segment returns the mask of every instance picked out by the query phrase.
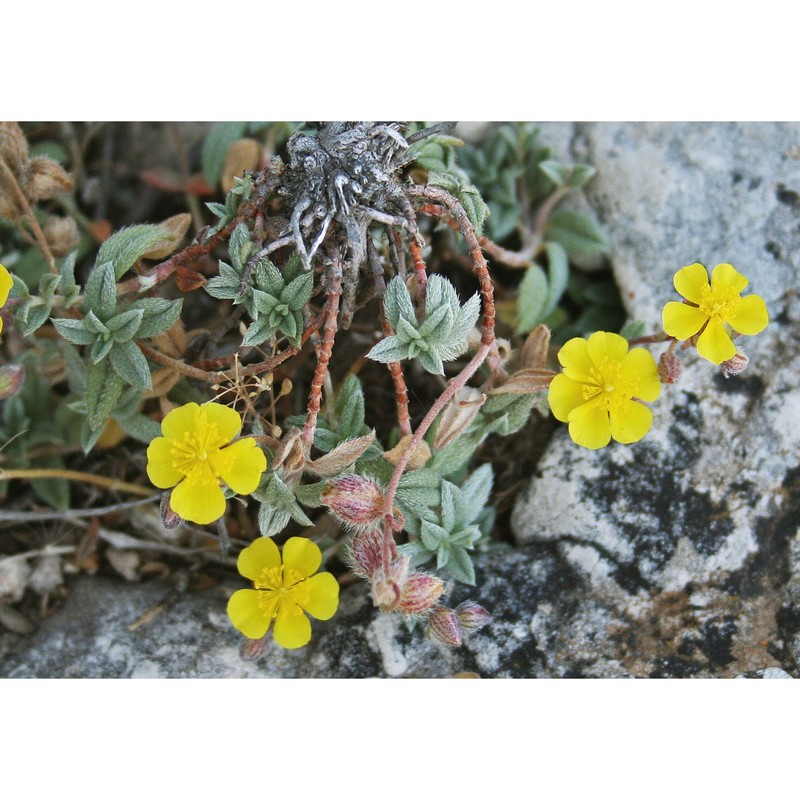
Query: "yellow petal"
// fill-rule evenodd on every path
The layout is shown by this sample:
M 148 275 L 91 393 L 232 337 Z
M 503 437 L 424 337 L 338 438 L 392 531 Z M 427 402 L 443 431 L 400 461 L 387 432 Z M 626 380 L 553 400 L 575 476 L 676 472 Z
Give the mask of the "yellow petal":
M 252 493 L 258 487 L 261 476 L 267 466 L 266 457 L 252 438 L 244 438 L 238 440 L 227 447 L 209 453 L 209 461 L 212 467 L 228 486 L 238 494 L 246 495 Z
M 578 406 L 586 402 L 583 392 L 584 384 L 575 381 L 560 373 L 554 377 L 550 384 L 548 391 L 548 400 L 550 408 L 555 418 L 563 422 L 567 422 L 571 411 Z
M 188 433 L 194 436 L 197 426 L 196 421 L 199 408 L 197 403 L 191 402 L 172 410 L 164 417 L 161 426 L 164 437 L 172 439 L 183 439 L 183 434 Z
M 637 386 L 632 395 L 643 400 L 652 401 L 657 399 L 661 390 L 661 383 L 658 376 L 656 363 L 651 353 L 645 349 L 637 347 L 631 350 L 622 361 L 621 374 L 624 382 Z
M 707 271 L 703 264 L 694 263 L 679 270 L 675 275 L 673 281 L 675 288 L 679 294 L 694 304 L 699 305 L 703 294 L 703 290 L 709 286 L 709 280 Z
M 646 406 L 633 400 L 628 400 L 620 407 L 615 407 L 610 410 L 610 425 L 611 435 L 615 440 L 625 444 L 639 441 L 649 431 L 653 421 L 652 411 Z
M 595 367 L 602 369 L 605 361 L 620 362 L 628 352 L 628 343 L 625 338 L 617 334 L 601 331 L 592 334 L 587 341 L 587 348 L 588 354 Z
M 170 441 L 163 437 L 157 437 L 150 442 L 147 451 L 147 473 L 151 482 L 158 488 L 169 488 L 176 485 L 184 478 L 184 474 L 180 472 L 173 466 L 172 445 Z
M 241 575 L 251 580 L 256 581 L 261 577 L 264 570 L 279 568 L 281 564 L 281 557 L 277 545 L 270 537 L 260 537 L 240 552 L 237 562 L 237 568 Z
M 590 401 L 576 408 L 570 413 L 569 428 L 570 437 L 578 444 L 591 449 L 598 449 L 608 444 L 611 437 L 608 411 L 598 401 Z
M 737 332 L 747 335 L 753 335 L 762 331 L 769 322 L 769 315 L 763 299 L 756 295 L 748 295 L 740 300 L 736 313 L 730 318 L 726 320 Z
M 3 326 L 3 320 L 1 316 L 0 318 L 0 333 L 2 332 Z
M 326 571 L 308 578 L 304 585 L 309 590 L 310 600 L 303 606 L 304 610 L 316 618 L 322 620 L 330 619 L 335 613 L 338 607 L 339 597 L 339 585 L 334 576 Z
M 13 280 L 7 269 L 0 263 L 0 307 L 2 307 L 7 301 L 10 290 L 13 285 Z M 0 331 L 2 328 L 2 323 L 0 320 Z
M 586 339 L 580 337 L 576 337 L 567 341 L 559 350 L 558 359 L 564 368 L 564 374 L 575 381 L 586 382 L 591 381 L 591 373 L 593 366 L 588 354 Z
M 274 631 L 274 637 L 277 644 L 287 649 L 294 649 L 305 646 L 311 639 L 311 626 L 309 620 L 299 609 L 296 605 L 284 601 L 278 610 Z
M 664 329 L 667 334 L 679 340 L 685 340 L 696 334 L 709 317 L 700 309 L 686 304 L 672 301 L 666 304 L 662 313 L 662 320 Z
M 216 427 L 219 438 L 219 443 L 215 446 L 221 446 L 231 441 L 240 433 L 242 426 L 242 421 L 238 412 L 228 406 L 218 403 L 212 402 L 208 402 L 200 406 L 200 410 L 205 416 L 206 424 Z
M 308 538 L 302 537 L 291 537 L 283 546 L 283 557 L 285 572 L 291 569 L 300 573 L 304 578 L 314 574 L 320 566 L 322 558 L 320 548 Z
M 716 266 L 713 271 L 711 281 L 711 285 L 712 295 L 716 295 L 720 290 L 729 288 L 739 294 L 749 283 L 748 279 L 741 275 L 731 264 L 723 263 Z
M 733 357 L 736 352 L 736 348 L 721 322 L 713 318 L 698 339 L 697 348 L 699 354 L 714 364 L 719 364 Z
M 234 627 L 245 636 L 251 639 L 260 639 L 267 633 L 272 616 L 267 614 L 261 607 L 259 600 L 260 591 L 251 589 L 243 589 L 235 592 L 231 597 L 227 606 L 227 613 Z
M 217 520 L 224 514 L 226 505 L 224 495 L 217 481 L 190 476 L 186 478 L 174 488 L 170 500 L 170 506 L 178 515 L 187 520 L 200 524 L 207 524 Z

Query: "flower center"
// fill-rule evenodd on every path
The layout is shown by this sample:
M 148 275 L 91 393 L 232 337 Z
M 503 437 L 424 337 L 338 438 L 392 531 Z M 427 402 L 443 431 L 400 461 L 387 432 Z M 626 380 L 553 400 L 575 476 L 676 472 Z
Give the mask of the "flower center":
M 205 414 L 202 414 L 196 429 L 192 431 L 184 431 L 180 438 L 175 438 L 171 440 L 172 447 L 171 452 L 173 467 L 184 475 L 195 474 L 209 470 L 215 479 L 219 477 L 209 460 L 210 456 L 220 449 L 219 445 L 221 438 L 216 423 L 209 422 Z
M 699 307 L 704 314 L 711 319 L 716 319 L 721 322 L 727 321 L 734 316 L 741 300 L 740 295 L 732 287 L 724 286 L 714 290 L 709 286 L 704 286 L 701 291 L 701 295 Z
M 583 398 L 587 401 L 598 400 L 606 410 L 610 410 L 621 405 L 633 396 L 638 386 L 636 381 L 622 376 L 621 362 L 605 358 L 599 367 L 595 366 L 591 369 L 589 382 L 583 384 L 582 389 Z
M 254 586 L 259 592 L 259 605 L 264 612 L 273 618 L 281 607 L 286 608 L 292 613 L 302 613 L 302 609 L 307 606 L 311 598 L 306 579 L 299 571 L 290 567 L 280 566 L 263 568 L 258 578 L 254 582 Z

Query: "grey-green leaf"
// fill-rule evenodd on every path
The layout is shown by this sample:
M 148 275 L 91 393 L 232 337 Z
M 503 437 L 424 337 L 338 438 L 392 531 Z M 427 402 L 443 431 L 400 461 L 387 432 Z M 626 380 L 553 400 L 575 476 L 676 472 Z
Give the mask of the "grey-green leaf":
M 119 377 L 129 385 L 146 390 L 152 388 L 150 371 L 145 358 L 137 346 L 131 340 L 120 343 L 114 344 L 109 353 L 109 359 L 114 370 Z
M 77 345 L 87 345 L 93 342 L 95 338 L 95 334 L 88 330 L 82 320 L 68 319 L 52 319 L 53 325 L 61 336 L 68 341 Z
M 98 266 L 94 267 L 88 278 L 85 291 L 85 296 L 88 306 L 101 320 L 105 320 L 113 316 L 116 306 L 116 281 L 113 262 L 109 261 L 104 262 L 98 262 Z
M 126 310 L 107 321 L 106 326 L 112 335 L 113 340 L 118 343 L 126 342 L 133 338 L 140 328 L 144 313 L 142 308 Z
M 559 242 L 570 255 L 590 255 L 609 252 L 610 246 L 607 236 L 599 224 L 584 214 L 567 209 L 563 209 L 553 214 L 545 227 L 543 234 L 545 240 L 551 240 Z
M 540 266 L 534 263 L 527 270 L 520 285 L 518 297 L 519 320 L 517 326 L 517 333 L 522 334 L 527 333 L 539 324 L 545 315 L 548 299 L 548 283 L 546 275 Z
M 97 263 L 101 264 L 112 261 L 115 276 L 117 280 L 126 272 L 146 253 L 157 245 L 171 239 L 173 235 L 160 226 L 151 224 L 142 224 L 120 229 L 101 245 L 97 258 Z

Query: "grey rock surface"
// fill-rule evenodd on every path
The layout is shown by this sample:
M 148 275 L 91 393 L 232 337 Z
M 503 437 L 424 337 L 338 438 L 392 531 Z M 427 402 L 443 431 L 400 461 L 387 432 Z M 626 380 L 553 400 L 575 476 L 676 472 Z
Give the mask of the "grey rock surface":
M 797 124 L 591 124 L 575 126 L 573 158 L 589 160 L 599 171 L 589 190 L 589 200 L 611 236 L 614 269 L 631 317 L 658 329 L 662 305 L 676 297 L 671 280 L 678 268 L 699 260 L 708 267 L 729 261 L 751 280 L 751 290 L 765 298 L 773 322 L 761 335 L 739 341 L 752 360 L 746 373 L 726 381 L 717 369 L 690 352 L 683 359 L 683 376 L 652 405 L 655 418 L 651 432 L 638 444 L 613 446 L 594 452 L 573 445 L 565 427 L 558 431 L 511 520 L 518 543 L 553 543 L 561 557 L 583 576 L 597 604 L 608 604 L 620 632 L 620 649 L 598 658 L 613 673 L 612 661 L 633 649 L 638 665 L 624 667 L 630 674 L 714 675 L 781 667 L 796 674 L 798 663 L 798 526 L 800 522 L 800 302 L 800 163 L 797 159 L 800 128 Z

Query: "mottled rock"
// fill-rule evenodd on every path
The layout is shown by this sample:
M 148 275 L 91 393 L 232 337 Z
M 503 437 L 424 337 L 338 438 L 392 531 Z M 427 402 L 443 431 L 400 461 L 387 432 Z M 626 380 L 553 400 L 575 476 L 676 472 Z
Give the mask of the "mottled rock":
M 800 654 L 796 551 L 800 511 L 800 353 L 800 304 L 797 297 L 800 262 L 800 165 L 794 154 L 800 139 L 799 124 L 603 124 L 577 125 L 572 142 L 574 159 L 586 159 L 599 169 L 588 196 L 611 237 L 614 269 L 631 317 L 644 320 L 656 331 L 664 303 L 677 298 L 671 282 L 675 270 L 696 260 L 710 267 L 727 260 L 750 279 L 752 291 L 764 297 L 773 320 L 765 332 L 739 341 L 752 361 L 744 374 L 728 379 L 693 352 L 682 355 L 683 376 L 652 405 L 655 419 L 651 432 L 636 445 L 613 445 L 595 452 L 574 446 L 564 426 L 557 434 L 511 519 L 518 543 L 553 543 L 560 557 L 588 579 L 594 600 L 611 608 L 619 646 L 610 654 L 636 675 L 727 675 L 781 667 L 795 675 Z

